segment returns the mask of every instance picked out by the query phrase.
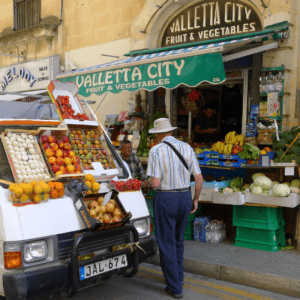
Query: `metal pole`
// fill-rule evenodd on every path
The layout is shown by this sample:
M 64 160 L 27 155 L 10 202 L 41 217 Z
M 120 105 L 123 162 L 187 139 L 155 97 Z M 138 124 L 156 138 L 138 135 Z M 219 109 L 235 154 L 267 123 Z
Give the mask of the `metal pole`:
M 188 114 L 188 137 L 190 141 L 191 138 L 192 123 L 192 111 L 189 111 Z

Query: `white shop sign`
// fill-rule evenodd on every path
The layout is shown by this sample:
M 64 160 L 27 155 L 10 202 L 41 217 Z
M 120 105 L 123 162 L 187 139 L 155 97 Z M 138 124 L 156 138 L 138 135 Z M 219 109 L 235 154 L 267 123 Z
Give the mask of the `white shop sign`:
M 43 59 L 27 62 L 21 64 L 17 64 L 6 67 L 0 68 L 0 91 L 11 92 L 18 92 L 34 90 L 42 89 L 46 89 L 50 82 L 55 79 L 59 72 L 59 55 L 56 55 Z

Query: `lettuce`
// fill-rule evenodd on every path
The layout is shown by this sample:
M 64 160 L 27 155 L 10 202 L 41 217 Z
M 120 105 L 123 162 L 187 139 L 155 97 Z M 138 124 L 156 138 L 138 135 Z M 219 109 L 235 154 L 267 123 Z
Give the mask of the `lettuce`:
M 248 143 L 245 143 L 243 147 L 243 151 L 239 152 L 238 154 L 241 159 L 247 159 L 245 160 L 253 159 L 257 159 L 259 157 L 260 153 L 260 149 L 257 147 Z

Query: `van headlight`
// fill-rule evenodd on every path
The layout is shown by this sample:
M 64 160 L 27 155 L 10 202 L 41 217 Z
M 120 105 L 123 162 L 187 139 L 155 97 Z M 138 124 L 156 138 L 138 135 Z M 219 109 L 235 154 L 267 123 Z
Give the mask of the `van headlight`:
M 143 219 L 141 220 L 135 221 L 134 220 L 133 225 L 137 230 L 139 234 L 139 235 L 143 235 L 147 234 L 148 230 L 148 221 L 147 219 Z
M 24 261 L 27 263 L 29 263 L 37 261 L 46 259 L 48 255 L 48 246 L 46 240 L 43 240 L 34 242 L 24 244 Z

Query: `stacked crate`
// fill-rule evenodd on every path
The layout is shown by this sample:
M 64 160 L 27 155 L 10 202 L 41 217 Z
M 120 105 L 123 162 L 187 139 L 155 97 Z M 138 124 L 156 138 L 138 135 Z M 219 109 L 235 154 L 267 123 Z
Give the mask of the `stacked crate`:
M 186 240 L 193 240 L 194 235 L 193 224 L 195 217 L 195 215 L 197 215 L 201 213 L 200 209 L 200 205 L 199 205 L 197 210 L 196 213 L 192 214 L 189 215 L 187 225 L 185 229 L 184 238 Z M 151 222 L 153 230 L 152 229 L 152 234 L 155 234 L 154 211 L 153 213 L 153 202 L 154 198 L 152 197 L 146 197 L 146 200 L 151 217 Z
M 234 246 L 243 247 L 274 252 L 279 251 L 282 247 L 286 246 L 285 229 L 285 221 L 283 217 L 282 208 L 280 207 L 268 207 L 246 206 L 233 206 L 233 226 L 236 226 L 236 236 Z

